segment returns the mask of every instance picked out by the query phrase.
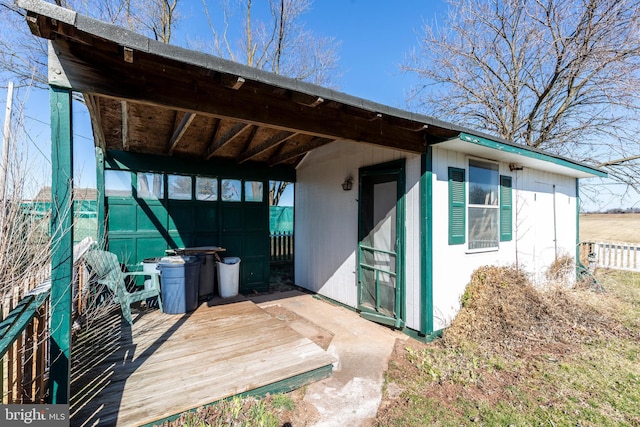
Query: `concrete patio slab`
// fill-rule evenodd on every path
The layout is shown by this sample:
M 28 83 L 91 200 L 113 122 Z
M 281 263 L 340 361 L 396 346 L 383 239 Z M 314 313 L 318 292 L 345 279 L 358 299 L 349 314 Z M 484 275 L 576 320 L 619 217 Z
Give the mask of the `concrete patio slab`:
M 277 300 L 266 296 L 251 298 L 260 308 L 279 306 L 294 313 L 333 335 L 326 351 L 337 359 L 331 377 L 307 386 L 304 400 L 314 406 L 322 417 L 314 426 L 321 427 L 344 426 L 367 426 L 372 424 L 381 401 L 385 370 L 397 339 L 408 339 L 407 335 L 366 320 L 353 311 L 299 291 L 292 291 L 278 294 Z M 318 332 L 317 328 L 307 326 L 295 328 L 310 339 Z

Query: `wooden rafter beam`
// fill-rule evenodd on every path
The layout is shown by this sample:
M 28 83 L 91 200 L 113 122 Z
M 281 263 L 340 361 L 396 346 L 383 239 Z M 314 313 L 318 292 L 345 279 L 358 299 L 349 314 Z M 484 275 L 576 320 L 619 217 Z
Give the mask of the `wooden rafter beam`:
M 121 128 L 122 141 L 123 151 L 129 151 L 129 146 L 128 123 L 128 105 L 127 101 L 121 101 L 121 113 L 122 117 Z
M 209 159 L 219 150 L 223 147 L 239 137 L 240 134 L 251 125 L 247 123 L 237 123 L 217 140 L 213 141 L 213 144 L 208 148 L 206 158 Z
M 102 121 L 100 109 L 100 98 L 93 95 L 85 94 L 83 95 L 88 111 L 90 112 L 90 116 L 92 124 L 92 129 L 96 146 L 100 147 L 103 151 L 106 151 L 106 141 L 103 130 L 102 125 Z
M 202 152 L 202 157 L 207 157 L 209 151 L 209 147 L 213 145 L 217 138 L 220 127 L 221 119 L 219 118 L 214 118 L 213 124 L 211 132 L 211 136 L 209 139 L 208 143 L 205 148 L 203 154 Z
M 272 136 L 260 144 L 256 146 L 249 150 L 242 152 L 237 158 L 238 163 L 242 163 L 249 160 L 254 157 L 262 153 L 267 150 L 272 148 L 300 134 L 294 132 L 282 131 Z
M 323 103 L 324 99 L 320 97 L 297 92 L 292 92 L 290 95 L 291 100 L 296 103 L 309 107 L 313 108 Z
M 222 75 L 221 77 L 221 81 L 222 85 L 228 88 L 235 90 L 237 90 L 241 88 L 245 82 L 245 79 L 241 77 L 237 76 L 229 75 Z
M 169 141 L 168 146 L 168 152 L 171 156 L 180 141 L 195 118 L 197 114 L 188 112 L 183 115 L 183 116 L 180 122 L 174 131 Z
M 253 124 L 250 132 L 245 142 L 242 152 L 246 151 L 251 144 L 254 139 L 259 127 Z
M 316 148 L 320 147 L 336 140 L 332 139 L 316 137 L 307 143 L 288 151 L 282 153 L 272 158 L 268 161 L 269 166 L 273 166 L 286 161 L 294 158 L 306 153 Z

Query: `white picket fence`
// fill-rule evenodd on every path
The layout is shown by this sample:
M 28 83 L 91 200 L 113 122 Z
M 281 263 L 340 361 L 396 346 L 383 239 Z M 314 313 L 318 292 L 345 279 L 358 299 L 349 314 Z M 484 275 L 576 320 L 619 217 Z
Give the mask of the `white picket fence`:
M 636 271 L 640 271 L 640 244 L 636 243 L 608 242 L 581 242 L 581 253 L 588 258 L 584 261 L 595 263 L 595 267 L 623 270 Z

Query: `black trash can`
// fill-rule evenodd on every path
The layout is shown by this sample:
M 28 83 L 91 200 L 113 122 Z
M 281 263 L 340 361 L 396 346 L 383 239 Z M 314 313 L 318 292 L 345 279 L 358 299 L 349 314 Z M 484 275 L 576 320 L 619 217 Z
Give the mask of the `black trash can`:
M 214 295 L 215 265 L 214 254 L 199 253 L 197 256 L 200 261 L 199 286 L 199 299 L 211 299 Z
M 196 309 L 198 304 L 198 291 L 200 262 L 196 256 L 170 256 L 161 258 L 158 267 L 161 277 L 161 295 L 164 312 L 170 314 L 180 314 L 192 311 Z

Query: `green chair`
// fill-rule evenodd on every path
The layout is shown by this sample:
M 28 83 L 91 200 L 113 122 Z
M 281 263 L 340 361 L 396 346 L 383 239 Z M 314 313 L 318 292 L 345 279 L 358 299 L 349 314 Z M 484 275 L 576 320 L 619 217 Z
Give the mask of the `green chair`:
M 162 306 L 160 294 L 160 289 L 159 272 L 122 272 L 120 264 L 116 255 L 110 252 L 101 250 L 94 249 L 88 251 L 83 257 L 93 274 L 95 274 L 99 285 L 106 285 L 115 295 L 114 302 L 119 303 L 125 320 L 131 325 L 133 324 L 131 314 L 130 305 L 135 302 L 143 301 L 153 297 L 157 297 L 158 305 L 161 312 Z M 138 290 L 131 292 L 127 291 L 125 280 L 126 276 L 141 276 L 144 275 L 151 276 L 151 288 Z

